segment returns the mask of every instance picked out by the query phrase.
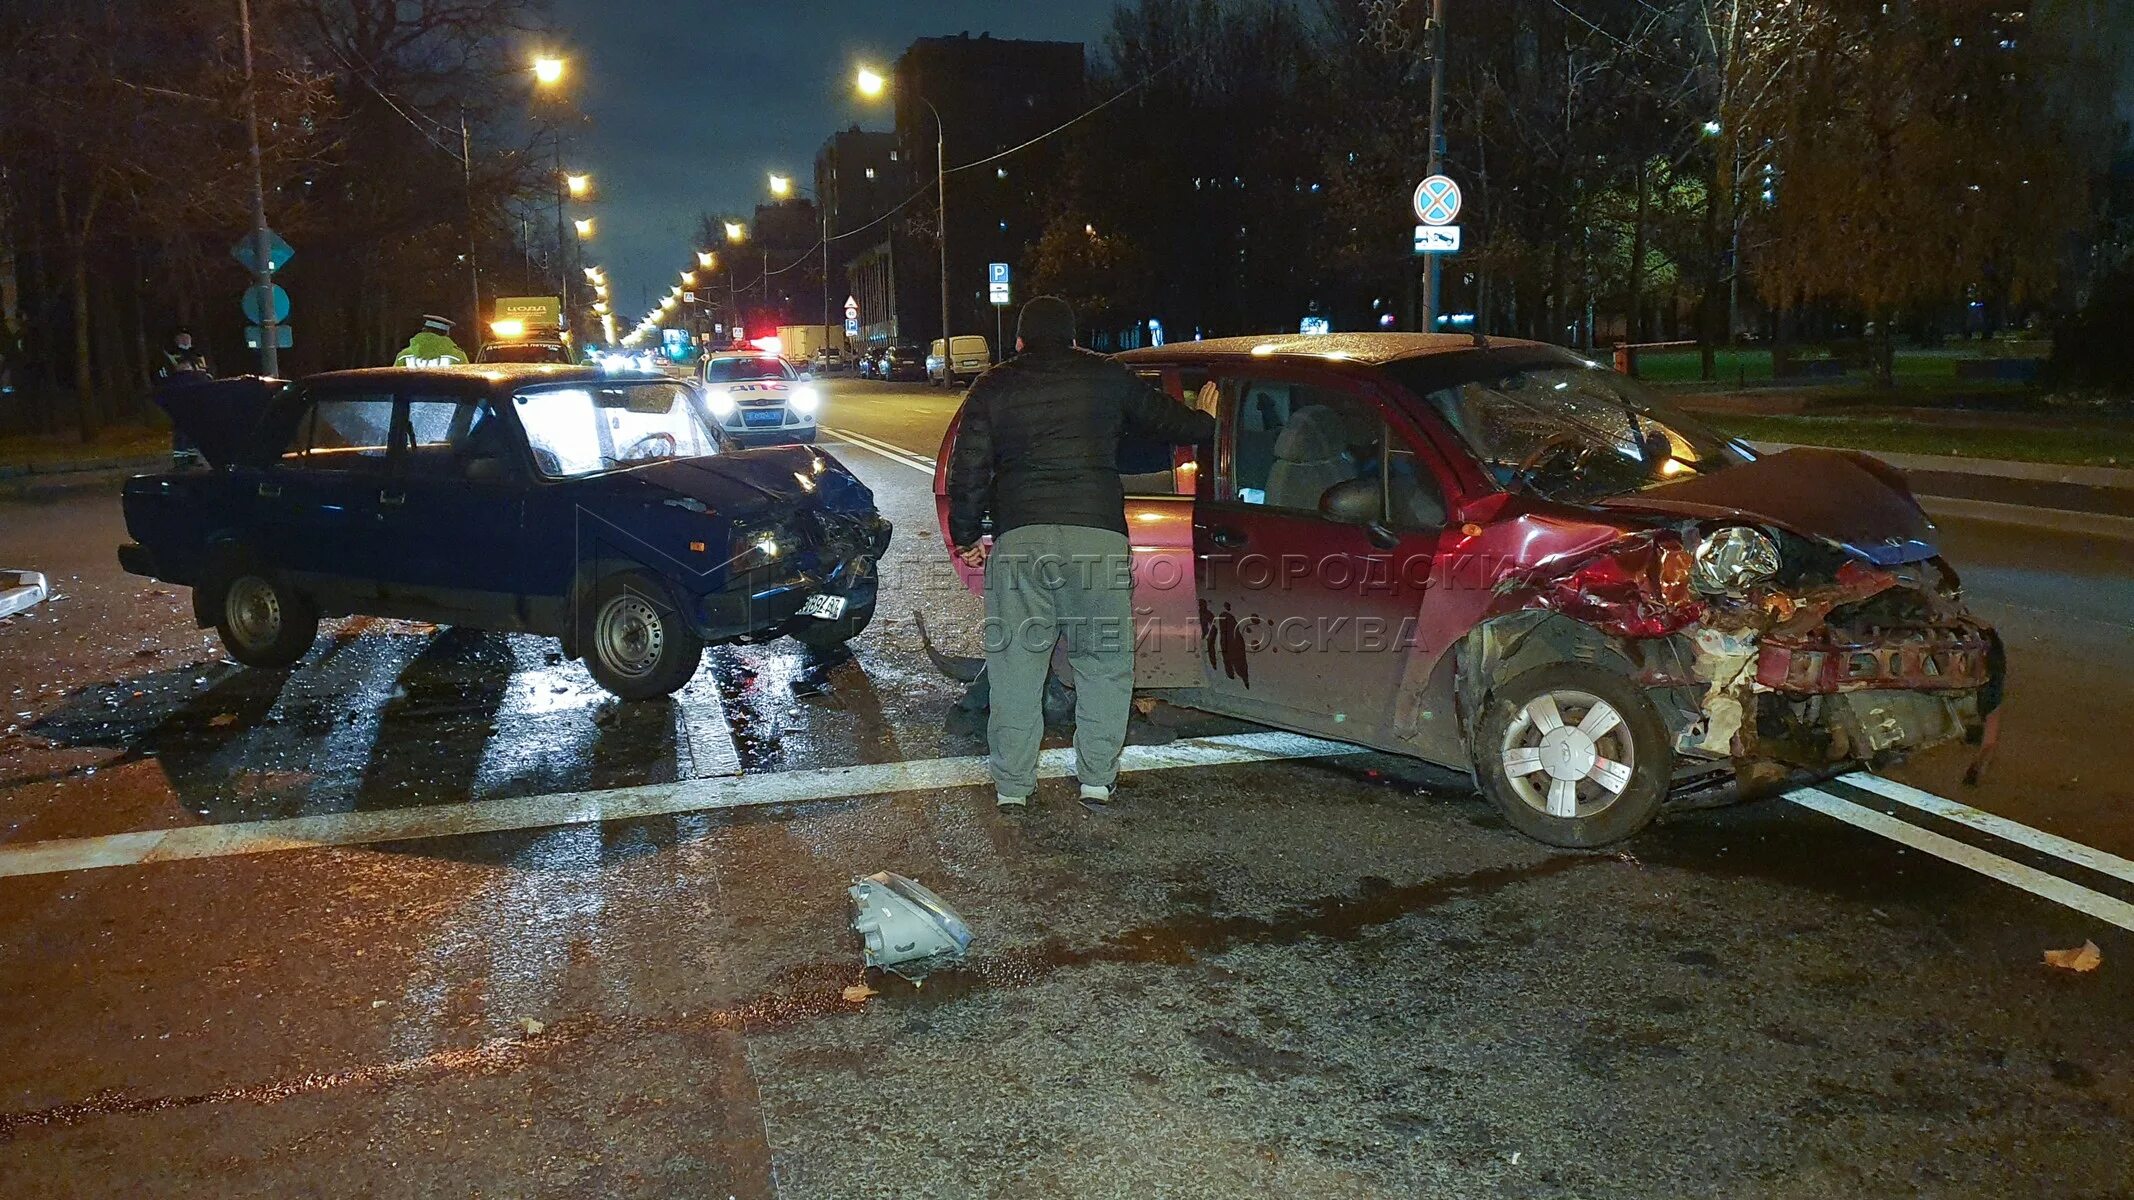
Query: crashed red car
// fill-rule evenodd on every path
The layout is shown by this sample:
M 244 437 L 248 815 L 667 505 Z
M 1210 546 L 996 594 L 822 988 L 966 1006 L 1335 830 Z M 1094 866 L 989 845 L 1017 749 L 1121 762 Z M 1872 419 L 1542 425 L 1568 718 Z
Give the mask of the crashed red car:
M 1121 447 L 1136 571 L 1137 687 L 1185 705 L 1464 768 L 1516 828 L 1551 844 L 1594 847 L 1637 833 L 1673 794 L 1734 775 L 1747 780 L 1870 763 L 1957 739 L 1989 746 L 2006 670 L 1995 632 L 1967 612 L 1957 578 L 1933 545 L 1933 529 L 1897 472 L 1867 455 L 1806 448 L 1763 456 L 1675 411 L 1632 382 L 1556 346 L 1463 336 L 1370 334 L 1210 340 L 1130 352 L 1120 360 L 1220 421 L 1212 454 Z M 952 424 L 938 462 L 948 463 L 957 430 Z

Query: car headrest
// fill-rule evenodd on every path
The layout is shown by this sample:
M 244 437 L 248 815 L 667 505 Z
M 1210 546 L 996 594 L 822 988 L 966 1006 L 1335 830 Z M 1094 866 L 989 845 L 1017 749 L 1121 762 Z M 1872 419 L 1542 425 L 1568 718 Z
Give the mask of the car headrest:
M 1348 446 L 1347 422 L 1340 413 L 1324 405 L 1312 405 L 1296 412 L 1275 443 L 1274 454 L 1277 459 L 1294 462 L 1320 461 L 1338 458 Z

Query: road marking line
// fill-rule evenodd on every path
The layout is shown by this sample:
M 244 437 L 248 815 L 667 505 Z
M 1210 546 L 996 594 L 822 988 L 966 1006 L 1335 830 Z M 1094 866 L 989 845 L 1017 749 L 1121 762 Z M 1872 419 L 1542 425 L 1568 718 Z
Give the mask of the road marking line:
M 732 777 L 707 778 L 595 791 L 571 792 L 398 809 L 328 813 L 302 817 L 184 827 L 0 846 L 0 877 L 37 875 L 84 869 L 510 831 L 688 813 L 987 785 L 991 783 L 985 756 L 968 756 Z M 1369 752 L 1353 745 L 1272 731 L 1183 740 L 1162 746 L 1127 746 L 1119 769 L 1130 772 L 1310 759 Z M 1072 749 L 1058 747 L 1040 754 L 1039 777 L 1060 778 L 1074 774 Z
M 887 443 L 846 430 L 822 425 L 820 431 L 931 475 L 937 470 L 935 461 L 918 454 Z
M 1836 780 L 1999 838 L 2130 883 L 2134 883 L 2134 861 L 2072 841 L 1917 788 L 1865 772 L 1853 772 Z
M 2134 905 L 1915 825 L 1885 813 L 1810 787 L 1787 792 L 1785 798 L 1793 803 L 1998 880 L 2039 897 L 2134 932 Z

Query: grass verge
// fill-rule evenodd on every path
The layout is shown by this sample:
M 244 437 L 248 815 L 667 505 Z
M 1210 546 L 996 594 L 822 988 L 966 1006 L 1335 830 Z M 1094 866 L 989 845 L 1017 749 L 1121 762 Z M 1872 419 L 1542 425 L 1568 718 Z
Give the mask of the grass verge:
M 2096 422 L 2067 427 L 2031 429 L 1986 429 L 1944 428 L 1891 418 L 1828 416 L 1752 416 L 1707 413 L 1704 421 L 1729 433 L 1751 440 L 1854 448 L 1875 452 L 1952 456 L 2072 465 L 2134 468 L 2134 422 Z

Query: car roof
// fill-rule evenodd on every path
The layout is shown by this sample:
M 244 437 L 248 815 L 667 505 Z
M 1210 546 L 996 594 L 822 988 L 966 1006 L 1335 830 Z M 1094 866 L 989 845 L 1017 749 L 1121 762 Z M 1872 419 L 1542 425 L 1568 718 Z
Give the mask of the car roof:
M 1358 333 L 1312 335 L 1280 334 L 1245 336 L 1172 343 L 1129 351 L 1116 356 L 1124 363 L 1189 363 L 1241 357 L 1331 359 L 1378 367 L 1394 361 L 1480 349 L 1543 348 L 1546 344 L 1519 339 L 1491 337 L 1482 345 L 1470 334 Z
M 308 388 L 356 391 L 402 391 L 414 388 L 431 388 L 450 393 L 504 393 L 528 384 L 667 379 L 664 375 L 639 371 L 611 372 L 591 365 L 546 363 L 475 363 L 442 367 L 370 367 L 328 372 L 305 377 L 301 382 Z

